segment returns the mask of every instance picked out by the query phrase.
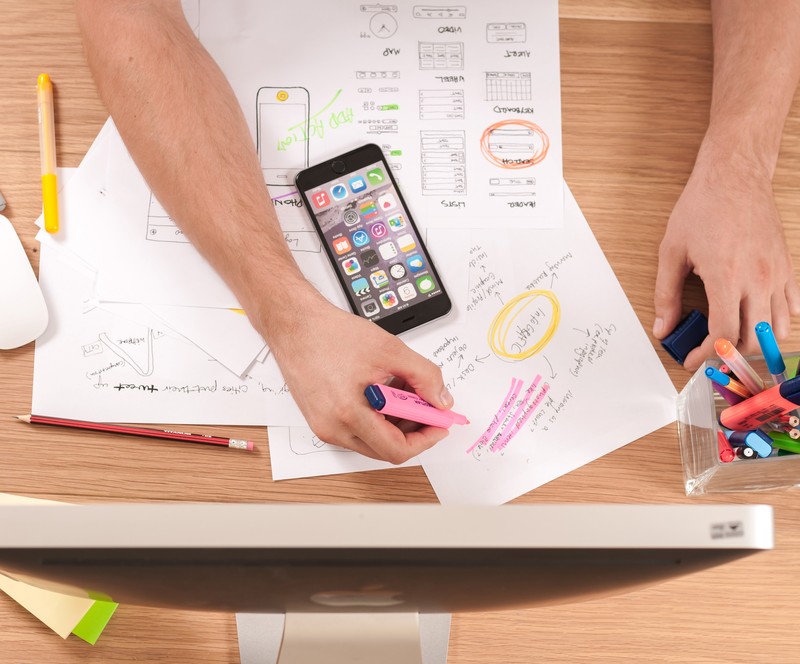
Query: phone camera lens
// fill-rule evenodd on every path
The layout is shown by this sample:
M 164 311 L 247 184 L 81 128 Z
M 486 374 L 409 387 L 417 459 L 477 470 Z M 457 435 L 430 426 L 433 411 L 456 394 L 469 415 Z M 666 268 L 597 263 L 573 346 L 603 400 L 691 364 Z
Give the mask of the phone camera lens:
M 340 160 L 336 160 L 331 163 L 331 167 L 334 172 L 338 174 L 343 174 L 346 170 L 346 166 L 344 162 Z

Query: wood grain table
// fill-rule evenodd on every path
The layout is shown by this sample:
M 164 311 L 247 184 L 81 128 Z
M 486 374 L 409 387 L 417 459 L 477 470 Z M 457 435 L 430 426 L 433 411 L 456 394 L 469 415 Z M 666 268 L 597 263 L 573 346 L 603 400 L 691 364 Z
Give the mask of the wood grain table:
M 798 619 L 800 612 L 800 495 L 794 490 L 688 499 L 684 496 L 676 430 L 671 425 L 524 496 L 516 502 L 768 503 L 776 507 L 777 549 L 727 566 L 611 599 L 521 611 L 454 615 L 449 660 L 450 664 L 554 662 L 800 662 Z M 711 37 L 709 9 L 704 1 L 563 0 L 560 11 L 565 176 L 645 328 L 652 327 L 657 248 L 667 219 L 689 173 L 707 121 L 711 80 Z M 30 411 L 34 350 L 33 345 L 0 354 L 0 491 L 88 504 L 101 501 L 435 502 L 435 496 L 419 468 L 272 483 L 264 428 L 241 430 L 260 444 L 257 454 L 218 454 L 219 450 L 167 445 L 157 451 L 125 438 L 21 425 L 11 417 Z M 9 202 L 5 214 L 12 220 L 35 267 L 39 264 L 33 222 L 41 210 L 35 84 L 38 73 L 48 71 L 56 85 L 57 148 L 61 165 L 77 166 L 107 116 L 83 58 L 71 1 L 50 0 L 26 3 L 0 0 L 0 189 Z M 63 642 L 9 598 L 0 596 L 0 662 L 238 662 L 234 616 L 158 610 L 122 605 L 95 648 L 73 637 Z M 795 260 L 800 252 L 800 104 L 795 103 L 787 125 L 774 190 Z M 678 390 L 689 376 L 658 349 Z M 687 306 L 704 304 L 697 281 L 690 284 Z M 785 349 L 800 349 L 797 320 Z M 201 431 L 226 433 L 207 426 Z

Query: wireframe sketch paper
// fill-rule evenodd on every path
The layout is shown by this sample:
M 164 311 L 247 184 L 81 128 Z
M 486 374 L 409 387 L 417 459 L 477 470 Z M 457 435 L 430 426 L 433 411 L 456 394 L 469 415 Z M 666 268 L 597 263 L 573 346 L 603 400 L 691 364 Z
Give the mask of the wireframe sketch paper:
M 236 2 L 187 2 L 196 33 L 230 80 L 249 124 L 267 185 L 289 245 L 299 262 L 322 250 L 293 185 L 294 175 L 302 168 L 370 141 L 381 145 L 422 228 L 434 217 L 437 225 L 454 228 L 481 227 L 490 219 L 493 228 L 560 227 L 563 210 L 558 21 L 556 0 L 479 3 L 456 7 L 426 7 L 406 1 L 390 5 L 341 4 L 315 0 L 304 5 L 304 14 L 314 20 L 298 20 L 295 7 L 240 0 Z M 108 186 L 104 193 L 105 220 L 92 232 L 102 246 L 121 242 L 125 253 L 95 252 L 93 264 L 98 272 L 98 297 L 102 300 L 192 306 L 237 307 L 233 294 L 195 250 L 146 185 L 117 134 L 109 141 Z M 330 300 L 339 292 L 331 271 L 319 270 L 315 283 Z M 131 280 L 130 274 L 144 262 L 152 267 Z
M 500 3 L 472 2 L 456 6 L 421 5 L 415 0 L 371 4 L 317 0 L 304 3 L 302 21 L 293 6 L 249 0 L 223 3 L 200 1 L 197 35 L 231 82 L 253 132 L 267 185 L 291 187 L 297 170 L 368 142 L 381 144 L 418 218 L 436 216 L 438 224 L 461 229 L 471 218 L 473 226 L 483 226 L 491 218 L 493 227 L 520 228 L 560 226 L 562 215 L 558 0 L 509 0 Z

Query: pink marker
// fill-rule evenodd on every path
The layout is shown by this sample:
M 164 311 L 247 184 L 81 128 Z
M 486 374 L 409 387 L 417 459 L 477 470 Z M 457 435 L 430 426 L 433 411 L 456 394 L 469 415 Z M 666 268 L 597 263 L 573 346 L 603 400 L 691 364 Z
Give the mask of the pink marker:
M 442 428 L 448 428 L 453 424 L 469 424 L 469 420 L 464 416 L 449 410 L 442 410 L 435 407 L 414 393 L 382 385 L 370 385 L 365 390 L 365 394 L 371 406 L 377 411 L 384 415 L 389 415 L 420 423 Z

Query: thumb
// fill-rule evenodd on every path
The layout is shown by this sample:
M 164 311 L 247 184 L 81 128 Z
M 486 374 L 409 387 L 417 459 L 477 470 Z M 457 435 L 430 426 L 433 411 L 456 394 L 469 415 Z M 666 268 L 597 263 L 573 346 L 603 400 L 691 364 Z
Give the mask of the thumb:
M 663 246 L 660 254 L 654 293 L 655 317 L 653 329 L 653 335 L 660 340 L 667 336 L 675 327 L 681 318 L 682 308 L 682 293 L 685 280 L 690 268 L 684 259 L 682 252 L 664 251 Z
M 412 350 L 403 344 L 402 349 L 393 354 L 393 361 L 387 369 L 394 376 L 403 380 L 417 394 L 437 408 L 450 409 L 454 403 L 453 397 L 444 385 L 442 373 L 438 366 Z

